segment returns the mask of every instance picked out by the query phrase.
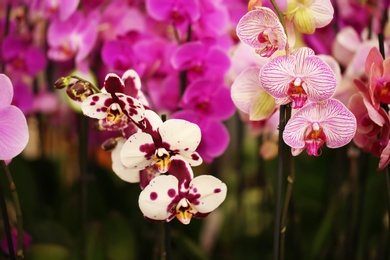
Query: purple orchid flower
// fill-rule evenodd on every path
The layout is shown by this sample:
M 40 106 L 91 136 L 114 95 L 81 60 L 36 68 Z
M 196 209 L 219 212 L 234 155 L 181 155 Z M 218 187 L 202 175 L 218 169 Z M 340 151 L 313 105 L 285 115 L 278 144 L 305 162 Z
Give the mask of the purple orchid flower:
M 38 48 L 25 41 L 21 37 L 15 36 L 9 36 L 4 39 L 2 45 L 2 56 L 3 60 L 7 65 L 7 69 L 18 72 L 26 73 L 33 77 L 35 76 L 46 67 L 47 61 L 43 52 Z
M 57 19 L 63 21 L 67 20 L 76 10 L 80 2 L 80 0 L 38 0 L 34 1 L 31 1 L 30 8 L 31 6 L 32 10 L 42 14 L 44 17 L 52 19 Z
M 76 11 L 67 21 L 53 21 L 49 26 L 47 36 L 47 40 L 50 47 L 48 51 L 48 57 L 53 60 L 58 61 L 67 61 L 75 57 L 76 64 L 83 61 L 89 54 L 92 50 L 97 39 L 98 33 L 97 29 L 100 17 L 94 12 L 90 13 L 86 18 L 80 11 Z
M 262 67 L 260 74 L 260 78 L 261 84 L 267 92 L 277 99 L 279 104 L 286 104 L 292 102 L 292 108 L 300 108 L 308 101 L 317 102 L 325 100 L 329 98 L 334 94 L 337 80 L 333 71 L 325 61 L 315 55 L 313 50 L 307 47 L 303 47 L 296 50 L 291 56 L 280 56 L 273 59 Z
M 295 156 L 301 153 L 306 147 L 308 155 L 319 156 L 321 153 L 321 148 L 325 143 L 328 148 L 336 148 L 344 146 L 351 141 L 355 134 L 357 125 L 355 116 L 339 101 L 335 99 L 330 99 L 316 103 L 311 103 L 307 104 L 295 113 L 288 122 L 283 133 L 283 139 L 288 146 L 292 147 L 292 154 Z
M 188 79 L 193 80 L 201 77 L 222 78 L 229 68 L 230 66 L 230 60 L 226 53 L 223 50 L 216 46 L 208 46 L 200 41 L 195 41 L 180 45 L 177 49 L 173 54 L 171 61 L 174 68 L 180 71 L 187 70 Z
M 146 219 L 157 221 L 169 222 L 176 217 L 182 223 L 188 225 L 193 217 L 201 218 L 205 217 L 222 203 L 226 197 L 227 187 L 222 181 L 211 175 L 203 175 L 193 178 L 192 168 L 181 160 L 173 159 L 172 163 L 174 166 L 172 171 L 170 171 L 170 175 L 162 175 L 154 178 L 145 188 L 141 193 L 139 197 L 139 206 Z
M 206 117 L 210 117 L 221 120 L 225 120 L 232 116 L 235 111 L 235 107 L 230 96 L 230 90 L 219 82 L 219 81 L 202 78 L 194 81 L 187 87 L 181 100 L 180 105 L 181 108 L 189 110 L 192 110 L 200 116 Z
M 10 160 L 22 152 L 22 150 L 26 147 L 29 137 L 27 122 L 25 117 L 21 110 L 15 106 L 11 105 L 13 97 L 13 87 L 11 82 L 9 78 L 4 74 L 0 74 L 0 90 L 1 88 L 0 102 L 0 160 Z
M 199 19 L 200 13 L 199 4 L 197 0 L 146 0 L 146 9 L 148 14 L 154 19 L 158 21 L 164 21 L 172 23 L 176 26 L 180 26 L 184 24 L 193 23 Z

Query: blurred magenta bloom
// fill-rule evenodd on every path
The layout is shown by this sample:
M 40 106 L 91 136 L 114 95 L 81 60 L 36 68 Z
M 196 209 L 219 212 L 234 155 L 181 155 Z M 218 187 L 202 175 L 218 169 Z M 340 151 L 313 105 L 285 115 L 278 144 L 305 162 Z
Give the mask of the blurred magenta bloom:
M 20 37 L 18 36 L 9 36 L 4 38 L 2 45 L 2 54 L 3 62 L 5 62 L 10 70 L 25 73 L 33 77 L 35 76 L 46 67 L 47 63 L 46 58 L 42 50 L 34 46 Z
M 15 106 L 11 105 L 14 93 L 12 84 L 9 78 L 5 74 L 0 74 L 0 144 L 0 160 L 10 160 L 22 152 L 22 151 L 26 146 L 29 139 L 29 135 L 27 123 L 26 119 L 24 115 L 20 109 Z
M 51 59 L 55 61 L 67 61 L 75 58 L 76 64 L 82 61 L 87 57 L 94 47 L 98 34 L 97 30 L 100 18 L 96 12 L 92 12 L 86 18 L 80 11 L 76 11 L 67 21 L 52 21 L 49 26 L 47 36 L 47 40 L 49 45 L 48 56 Z
M 16 255 L 17 252 L 17 245 L 18 233 L 17 229 L 13 227 L 12 229 L 11 227 L 11 235 L 13 243 L 14 251 Z M 31 245 L 32 241 L 32 238 L 29 233 L 23 232 L 23 248 L 26 249 Z M 1 239 L 0 244 L 0 246 L 3 251 L 7 254 L 9 255 L 9 251 L 6 237 L 5 236 Z
M 325 143 L 328 148 L 336 148 L 341 147 L 349 143 L 355 135 L 357 125 L 355 116 L 339 101 L 334 99 L 330 99 L 316 103 L 308 103 L 294 114 L 288 122 L 283 133 L 283 141 L 292 148 L 292 154 L 295 156 L 301 153 L 306 147 L 308 155 L 318 156 L 321 155 L 321 148 Z
M 284 50 L 287 40 L 286 35 L 282 26 L 278 18 L 274 12 L 270 9 L 265 7 L 259 7 L 254 10 L 250 11 L 241 18 L 238 24 L 236 29 L 238 38 L 244 43 L 256 49 L 256 53 L 260 54 L 260 56 L 266 57 L 270 57 L 275 51 L 280 50 Z
M 146 9 L 148 14 L 154 19 L 158 21 L 163 21 L 173 23 L 176 27 L 184 24 L 189 24 L 193 23 L 199 19 L 200 15 L 199 2 L 196 0 L 146 0 Z
M 180 160 L 175 159 L 171 162 L 174 166 L 172 171 L 170 171 L 170 175 L 162 175 L 155 177 L 141 193 L 139 197 L 139 207 L 146 218 L 151 220 L 168 222 L 176 217 L 182 224 L 189 224 L 193 217 L 201 218 L 205 217 L 214 210 L 226 199 L 227 187 L 222 181 L 211 175 L 201 175 L 193 178 L 193 173 L 191 167 L 187 164 Z
M 261 84 L 267 92 L 277 99 L 279 104 L 286 104 L 292 101 L 292 108 L 300 108 L 305 104 L 307 100 L 314 102 L 322 101 L 328 99 L 334 94 L 336 86 L 336 77 L 333 71 L 325 61 L 315 55 L 313 50 L 307 47 L 303 47 L 298 49 L 292 54 L 288 56 L 280 56 L 273 59 L 262 67 L 260 74 L 260 78 Z
M 57 19 L 63 21 L 68 19 L 76 10 L 80 2 L 80 0 L 34 0 L 30 2 L 30 7 L 31 7 L 33 11 L 41 13 L 43 17 L 53 19 Z

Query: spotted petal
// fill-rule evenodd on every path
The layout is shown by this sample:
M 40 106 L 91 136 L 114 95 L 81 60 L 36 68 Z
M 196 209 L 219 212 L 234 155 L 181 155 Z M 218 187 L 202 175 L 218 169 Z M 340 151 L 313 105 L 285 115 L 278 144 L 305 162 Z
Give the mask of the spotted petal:
M 190 189 L 188 193 L 187 198 L 193 206 L 196 211 L 202 213 L 208 213 L 216 209 L 226 198 L 227 188 L 226 184 L 217 178 L 211 175 L 201 175 L 196 177 L 191 181 L 190 185 Z
M 104 85 L 104 87 L 107 92 L 112 94 L 117 93 L 124 93 L 124 90 L 125 86 L 123 80 L 117 75 L 113 73 L 108 73 L 105 78 Z
M 175 215 L 170 212 L 170 207 L 174 205 L 174 200 L 178 193 L 178 179 L 171 175 L 160 175 L 151 180 L 150 182 L 140 194 L 138 202 L 140 209 L 145 217 L 149 219 L 160 221 L 171 220 Z
M 120 153 L 125 142 L 125 139 L 120 139 L 117 143 L 117 145 L 113 151 L 111 152 L 112 164 L 112 168 L 115 174 L 121 179 L 127 182 L 134 183 L 136 183 L 140 181 L 140 170 L 138 169 L 130 169 L 123 165 L 122 161 L 121 160 Z
M 107 117 L 107 109 L 112 102 L 112 98 L 110 94 L 106 93 L 97 93 L 99 94 L 95 94 L 88 97 L 82 102 L 81 107 L 83 114 L 86 116 L 97 119 L 103 119 Z
M 179 150 L 180 152 L 184 151 L 188 151 L 192 152 L 196 150 L 201 140 L 201 131 L 198 125 L 185 120 L 179 119 L 170 119 L 163 123 L 159 128 L 159 132 L 162 138 L 163 142 L 168 143 L 171 150 Z
M 124 111 L 131 119 L 137 123 L 142 121 L 144 119 L 145 115 L 145 109 L 141 102 L 130 96 L 120 93 L 116 93 L 117 98 L 118 96 L 120 106 Z
M 125 167 L 133 169 L 137 169 L 141 170 L 152 164 L 154 153 L 156 148 L 153 141 L 152 137 L 148 134 L 140 132 L 141 133 L 136 133 L 129 137 L 123 146 L 120 152 L 121 161 Z

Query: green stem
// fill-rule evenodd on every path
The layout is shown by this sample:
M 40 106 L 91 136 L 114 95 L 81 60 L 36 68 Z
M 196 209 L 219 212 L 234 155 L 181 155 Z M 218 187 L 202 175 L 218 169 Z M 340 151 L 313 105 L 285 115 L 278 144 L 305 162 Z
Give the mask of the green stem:
M 15 183 L 14 182 L 11 174 L 5 162 L 2 160 L 0 163 L 6 175 L 8 180 L 15 209 L 16 213 L 17 227 L 18 234 L 17 237 L 17 256 L 19 259 L 23 259 L 24 255 L 23 254 L 23 222 L 22 213 L 21 209 L 18 195 Z M 13 253 L 13 248 L 12 251 Z
M 275 0 L 270 0 L 272 5 L 273 6 L 275 10 L 279 20 L 283 28 L 286 35 L 287 38 L 288 36 L 287 31 L 284 19 L 284 16 L 282 12 L 276 3 Z M 289 46 L 287 43 L 285 49 L 286 50 L 286 54 L 290 53 L 289 52 Z

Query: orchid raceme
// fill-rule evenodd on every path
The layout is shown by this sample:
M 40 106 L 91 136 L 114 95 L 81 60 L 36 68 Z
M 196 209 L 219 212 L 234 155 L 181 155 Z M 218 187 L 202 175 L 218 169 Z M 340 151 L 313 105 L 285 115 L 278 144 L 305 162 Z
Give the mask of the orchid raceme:
M 330 99 L 316 103 L 309 103 L 295 113 L 288 122 L 283 133 L 283 141 L 292 148 L 292 154 L 295 156 L 301 153 L 306 147 L 308 155 L 319 156 L 321 153 L 321 148 L 325 143 L 328 148 L 337 148 L 348 144 L 354 136 L 356 131 L 356 120 L 354 115 L 339 101 L 335 99 Z
M 105 77 L 104 88 L 106 93 L 100 93 L 94 94 L 86 98 L 82 103 L 81 108 L 84 114 L 89 117 L 99 119 L 99 125 L 106 130 L 114 131 L 126 128 L 133 122 L 138 126 L 142 127 L 142 122 L 144 118 L 144 107 L 140 101 L 130 96 L 124 94 L 125 90 L 125 84 L 121 78 L 115 74 L 110 73 Z
M 197 166 L 202 163 L 202 159 L 196 151 L 201 139 L 201 130 L 197 125 L 188 121 L 180 119 L 170 119 L 164 122 L 160 118 L 157 114 L 150 110 L 147 110 L 145 119 L 148 123 L 147 132 L 142 132 L 136 133 L 129 137 L 122 149 L 120 154 L 122 162 L 127 168 L 143 170 L 147 167 L 155 164 L 161 173 L 165 173 L 170 169 L 171 159 L 175 155 L 180 157 L 183 161 L 188 163 L 192 166 Z
M 232 85 L 231 90 L 231 96 L 234 103 L 241 111 L 249 115 L 249 120 L 253 121 L 262 120 L 269 118 L 274 112 L 276 108 L 275 99 L 271 95 L 267 93 L 261 85 L 258 75 L 260 70 L 259 68 L 252 67 L 245 70 L 237 77 Z
M 26 146 L 29 139 L 29 135 L 27 123 L 25 116 L 19 108 L 11 104 L 13 97 L 14 93 L 12 83 L 10 79 L 4 74 L 0 74 L 0 143 L 0 160 L 10 161 L 10 160 L 22 152 L 22 151 Z
M 293 22 L 295 26 L 300 32 L 308 34 L 313 34 L 316 28 L 321 28 L 329 24 L 333 18 L 334 8 L 329 0 L 288 0 L 288 6 L 286 14 L 288 20 Z
M 171 164 L 175 165 L 169 175 L 161 175 L 153 179 L 150 183 L 141 193 L 139 197 L 139 207 L 146 218 L 157 221 L 169 222 L 175 217 L 184 224 L 189 224 L 192 217 L 202 218 L 207 216 L 211 212 L 217 208 L 224 200 L 226 196 L 227 190 L 226 184 L 215 177 L 210 175 L 202 175 L 192 178 L 193 174 L 192 169 L 184 161 L 174 159 Z
M 265 7 L 257 7 L 254 10 L 250 11 L 241 18 L 237 26 L 236 30 L 238 38 L 244 43 L 256 49 L 256 52 L 262 56 L 266 57 L 270 57 L 275 51 L 280 50 L 284 50 L 286 46 L 287 38 L 283 28 L 278 18 L 274 12 L 270 9 Z
M 277 99 L 277 104 L 286 104 L 292 102 L 292 108 L 301 108 L 307 101 L 317 102 L 325 100 L 329 98 L 334 94 L 337 80 L 333 71 L 325 61 L 315 55 L 313 50 L 307 47 L 303 47 L 296 50 L 292 55 L 276 57 L 262 67 L 260 74 L 260 80 L 261 84 L 267 92 Z

